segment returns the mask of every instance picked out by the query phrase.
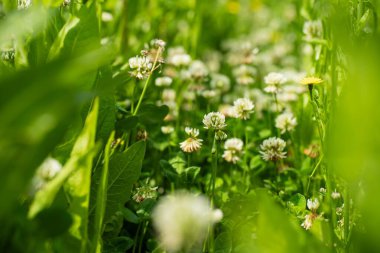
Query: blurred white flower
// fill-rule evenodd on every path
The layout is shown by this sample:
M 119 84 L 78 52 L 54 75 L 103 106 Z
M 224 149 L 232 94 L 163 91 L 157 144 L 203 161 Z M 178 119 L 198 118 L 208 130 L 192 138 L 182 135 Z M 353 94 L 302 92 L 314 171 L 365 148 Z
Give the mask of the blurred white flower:
M 204 116 L 203 120 L 203 124 L 204 124 L 206 129 L 209 129 L 220 130 L 226 127 L 227 126 L 225 122 L 225 117 L 222 113 L 218 112 L 211 112 Z
M 341 194 L 335 190 L 333 190 L 335 191 L 331 193 L 331 197 L 334 199 L 339 199 L 341 196 Z
M 323 34 L 323 26 L 321 20 L 317 20 L 315 21 L 306 21 L 304 24 L 303 29 L 303 33 L 304 33 L 306 38 L 309 39 L 318 38 L 322 38 Z
M 255 80 L 254 78 L 256 74 L 256 70 L 254 67 L 247 65 L 241 65 L 233 69 L 233 74 L 235 78 L 237 83 L 241 85 L 247 85 L 251 84 L 255 82 Z
M 179 192 L 162 198 L 155 207 L 152 214 L 153 224 L 158 233 L 161 244 L 168 252 L 178 252 L 180 251 L 187 252 L 191 249 L 196 249 L 200 247 L 202 242 L 206 236 L 209 226 L 219 221 L 224 216 L 220 210 L 212 210 L 209 203 L 208 199 L 202 196 L 197 196 L 184 192 Z
M 19 0 L 17 1 L 18 5 L 18 9 L 25 9 L 29 8 L 32 4 L 32 0 Z
M 208 70 L 206 66 L 203 62 L 199 60 L 196 60 L 192 62 L 188 70 L 191 77 L 192 78 L 196 81 L 199 81 L 206 77 L 208 74 Z
M 225 92 L 229 90 L 230 88 L 230 80 L 227 76 L 220 74 L 212 74 L 212 78 L 210 84 L 210 85 L 213 89 L 217 89 L 223 92 Z
M 318 199 L 316 198 L 314 199 L 308 199 L 307 201 L 307 205 L 308 209 L 312 211 L 313 212 L 317 212 L 315 211 L 319 208 L 320 204 Z
M 176 97 L 176 93 L 174 89 L 164 89 L 162 93 L 162 101 L 164 102 L 168 102 L 175 101 Z
M 190 55 L 187 54 L 185 50 L 181 47 L 176 47 L 174 48 L 169 48 L 168 53 L 167 60 L 168 64 L 170 64 L 176 66 L 176 67 L 187 66 L 191 63 L 192 60 Z
M 284 112 L 276 117 L 275 122 L 275 124 L 276 128 L 280 129 L 282 134 L 283 134 L 286 132 L 292 132 L 296 126 L 297 125 L 297 121 L 293 114 L 289 112 Z
M 201 92 L 201 96 L 207 99 L 211 99 L 216 98 L 219 94 L 220 93 L 215 90 L 204 90 Z
M 265 78 L 264 76 L 264 81 L 267 85 L 264 89 L 265 92 L 270 93 L 278 93 L 280 89 L 280 85 L 286 82 L 287 80 L 283 74 L 274 72 L 269 73 Z
M 161 39 L 153 39 L 150 43 L 152 47 L 159 49 L 157 48 L 159 48 L 163 50 L 165 49 L 166 43 L 166 42 Z
M 103 22 L 111 22 L 113 19 L 113 15 L 111 13 L 107 12 L 102 12 L 101 18 Z
M 158 77 L 155 81 L 155 85 L 159 87 L 168 86 L 170 86 L 172 83 L 172 78 L 165 76 L 163 77 Z
M 250 99 L 246 98 L 240 98 L 235 101 L 234 102 L 234 106 L 233 108 L 234 112 L 234 116 L 235 118 L 239 118 L 245 120 L 250 118 L 250 114 L 254 112 L 253 111 L 254 105 Z
M 147 77 L 150 73 L 153 65 L 149 58 L 144 56 L 136 56 L 131 58 L 130 58 L 128 62 L 129 62 L 130 74 L 135 77 L 139 79 L 143 79 Z
M 243 146 L 243 142 L 241 139 L 237 138 L 232 138 L 230 139 L 229 139 L 225 142 L 224 147 L 225 150 L 222 156 L 227 162 L 231 162 L 235 164 L 236 162 L 240 160 L 240 157 L 242 152 Z
M 221 105 L 220 105 L 218 110 L 224 115 L 226 116 L 224 117 L 234 117 L 235 113 L 234 108 L 232 105 L 228 104 L 223 104 Z
M 199 134 L 199 130 L 195 128 L 186 127 L 185 130 L 185 131 L 189 137 L 184 141 L 180 143 L 180 148 L 185 152 L 189 153 L 197 151 L 201 148 L 203 140 L 198 138 L 197 138 Z
M 61 171 L 62 167 L 61 163 L 55 159 L 50 157 L 49 157 L 44 160 L 44 161 L 37 169 L 36 173 L 32 179 L 31 188 L 31 194 L 33 194 L 37 191 L 44 187 L 46 183 L 53 179 Z
M 313 214 L 307 214 L 306 216 L 305 214 L 305 219 L 301 225 L 305 230 L 309 230 L 312 227 L 314 219 L 315 219 L 315 215 Z
M 170 134 L 174 132 L 174 128 L 171 126 L 162 126 L 161 128 L 161 132 L 164 134 Z
M 263 142 L 260 146 L 261 151 L 260 152 L 260 153 L 265 161 L 276 161 L 282 159 L 286 157 L 286 152 L 283 151 L 286 146 L 286 142 L 280 138 L 275 137 L 271 137 L 263 141 Z
M 49 157 L 40 165 L 40 166 L 37 170 L 37 175 L 44 180 L 48 181 L 55 177 L 61 170 L 62 168 L 62 164 L 61 166 L 60 162 L 53 158 Z

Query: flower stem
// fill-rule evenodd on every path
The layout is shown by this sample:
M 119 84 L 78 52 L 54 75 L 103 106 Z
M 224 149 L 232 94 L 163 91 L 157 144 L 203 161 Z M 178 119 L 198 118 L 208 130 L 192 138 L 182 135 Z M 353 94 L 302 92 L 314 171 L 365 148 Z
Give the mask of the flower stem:
M 157 51 L 156 55 L 152 68 L 148 77 L 145 82 L 142 93 L 141 94 L 138 102 L 135 109 L 132 114 L 134 116 L 136 115 L 139 109 L 146 92 L 148 86 L 150 82 L 150 80 L 154 70 L 156 69 L 156 64 L 157 66 L 158 59 L 161 53 L 161 48 L 159 47 Z

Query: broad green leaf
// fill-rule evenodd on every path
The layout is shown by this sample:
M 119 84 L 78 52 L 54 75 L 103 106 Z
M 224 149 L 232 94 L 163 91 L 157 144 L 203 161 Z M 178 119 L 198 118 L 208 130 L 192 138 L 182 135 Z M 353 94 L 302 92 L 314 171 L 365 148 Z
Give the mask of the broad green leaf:
M 227 232 L 223 232 L 218 235 L 215 240 L 215 252 L 218 253 L 231 253 L 232 251 L 232 236 L 231 234 Z
M 296 193 L 298 194 L 293 195 L 287 203 L 288 207 L 294 212 L 297 214 L 305 210 L 306 206 L 306 198 L 302 194 Z
M 94 155 L 94 146 L 95 130 L 96 120 L 98 105 L 98 100 L 95 100 L 92 112 L 89 115 L 87 119 L 84 127 L 81 133 L 78 137 L 72 150 L 70 159 L 67 161 L 59 174 L 44 186 L 36 195 L 32 203 L 28 214 L 29 218 L 35 217 L 39 212 L 48 207 L 52 204 L 55 197 L 59 190 L 67 179 L 69 178 L 74 171 L 78 170 L 86 164 L 84 163 L 90 161 Z
M 116 212 L 122 210 L 123 205 L 130 199 L 133 184 L 138 180 L 141 172 L 142 162 L 144 158 L 146 144 L 143 140 L 132 145 L 124 152 L 114 153 L 111 157 L 109 163 L 109 172 L 107 192 L 107 201 L 106 210 L 104 218 L 104 223 L 109 222 L 112 217 Z M 91 198 L 93 199 L 91 209 L 91 213 L 95 210 L 96 206 L 94 199 L 97 194 L 100 175 L 100 170 L 97 170 L 93 176 L 94 180 L 92 186 Z
M 64 42 L 67 35 L 71 29 L 72 29 L 79 23 L 80 19 L 74 16 L 71 16 L 67 21 L 66 23 L 59 32 L 55 40 L 50 49 L 48 56 L 48 60 L 51 60 L 59 56 L 59 54 L 61 50 L 64 46 Z
M 159 106 L 152 104 L 143 104 L 140 109 L 138 114 L 139 120 L 139 121 L 145 125 L 148 125 L 157 124 L 163 121 L 163 120 L 168 113 L 169 111 L 168 107 L 165 105 Z
M 39 213 L 37 215 L 34 220 L 37 224 L 39 232 L 46 237 L 53 238 L 59 236 L 68 231 L 72 224 L 72 218 L 70 214 L 65 210 L 61 208 L 55 208 L 51 207 L 53 208 L 48 208 L 43 210 Z
M 95 148 L 95 143 L 97 119 L 99 107 L 99 103 L 98 99 L 95 99 L 90 112 L 87 117 L 83 131 L 83 135 L 79 137 L 73 149 L 72 154 L 73 157 L 81 157 L 75 166 L 76 168 L 66 181 L 65 189 L 70 198 L 70 202 L 69 209 L 74 219 L 74 223 L 70 230 L 71 234 L 75 237 L 81 240 L 81 248 L 80 252 L 87 252 L 88 228 L 88 221 L 90 196 L 91 176 L 92 164 L 95 156 L 95 152 L 87 153 Z

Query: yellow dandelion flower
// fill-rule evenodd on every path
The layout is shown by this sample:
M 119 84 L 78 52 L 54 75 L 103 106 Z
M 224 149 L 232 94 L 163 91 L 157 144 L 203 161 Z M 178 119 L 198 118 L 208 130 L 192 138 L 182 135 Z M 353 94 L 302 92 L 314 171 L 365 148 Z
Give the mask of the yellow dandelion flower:
M 317 77 L 304 77 L 300 82 L 300 84 L 305 85 L 314 85 L 319 84 L 323 82 L 323 80 Z

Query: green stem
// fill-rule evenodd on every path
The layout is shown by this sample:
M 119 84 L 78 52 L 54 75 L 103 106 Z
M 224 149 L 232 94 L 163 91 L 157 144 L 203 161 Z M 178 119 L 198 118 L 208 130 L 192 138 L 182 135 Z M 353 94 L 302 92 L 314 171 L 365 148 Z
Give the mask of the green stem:
M 345 252 L 349 253 L 349 234 L 350 216 L 350 199 L 349 190 L 347 186 L 345 190 L 344 203 L 344 229 L 345 247 Z
M 161 48 L 159 47 L 157 52 L 156 55 L 152 68 L 148 77 L 144 85 L 143 90 L 141 94 L 138 102 L 136 106 L 136 108 L 132 114 L 134 116 L 136 115 L 139 109 L 146 92 L 148 86 L 150 82 L 150 80 L 154 70 L 156 69 L 156 64 L 157 66 L 158 59 L 161 54 Z

